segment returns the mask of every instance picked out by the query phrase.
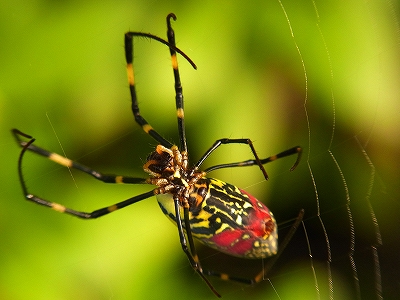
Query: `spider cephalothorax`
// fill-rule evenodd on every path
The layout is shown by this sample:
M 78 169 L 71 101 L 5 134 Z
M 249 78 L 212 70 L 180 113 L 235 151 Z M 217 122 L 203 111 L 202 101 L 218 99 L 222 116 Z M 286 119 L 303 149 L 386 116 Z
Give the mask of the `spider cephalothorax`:
M 195 191 L 195 185 L 199 179 L 205 176 L 206 172 L 195 172 L 187 169 L 188 161 L 187 152 L 183 152 L 179 151 L 178 147 L 174 145 L 170 148 L 167 148 L 161 145 L 157 145 L 156 149 L 148 157 L 146 162 L 143 167 L 145 171 L 152 176 L 146 180 L 149 184 L 155 185 L 159 187 L 155 192 L 157 195 L 162 194 L 171 194 L 177 199 L 179 199 L 180 205 L 188 208 L 192 206 L 194 207 L 193 200 L 189 201 L 194 197 L 198 199 L 199 195 Z M 198 204 L 205 198 L 201 196 L 201 201 L 197 201 Z

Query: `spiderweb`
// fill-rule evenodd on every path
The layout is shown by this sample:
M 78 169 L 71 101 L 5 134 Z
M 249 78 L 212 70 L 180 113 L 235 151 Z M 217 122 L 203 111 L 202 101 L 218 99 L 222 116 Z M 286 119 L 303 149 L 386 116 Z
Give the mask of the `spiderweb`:
M 330 114 L 329 118 L 321 119 L 315 106 L 321 101 L 316 94 L 314 70 L 309 71 L 309 50 L 304 50 L 296 33 L 302 29 L 292 26 L 292 19 L 296 17 L 292 6 L 287 10 L 283 2 L 278 1 L 287 22 L 288 28 L 304 74 L 304 116 L 307 125 L 308 141 L 305 156 L 306 164 L 314 195 L 311 199 L 304 200 L 303 204 L 306 208 L 307 216 L 303 223 L 303 242 L 296 238 L 286 251 L 292 253 L 286 258 L 297 257 L 298 266 L 285 273 L 266 279 L 271 286 L 271 292 L 277 298 L 282 299 L 303 297 L 307 299 L 314 297 L 318 299 L 356 299 L 393 297 L 394 279 L 391 275 L 398 265 L 398 260 L 392 258 L 388 261 L 384 255 L 385 247 L 382 237 L 379 215 L 385 219 L 384 211 L 375 211 L 382 208 L 379 204 L 381 197 L 386 198 L 386 205 L 390 203 L 382 181 L 377 180 L 376 167 L 369 150 L 376 156 L 372 143 L 379 143 L 375 137 L 377 131 L 388 129 L 381 124 L 385 111 L 378 108 L 384 103 L 394 101 L 390 94 L 382 93 L 381 78 L 375 78 L 373 91 L 375 98 L 364 97 L 348 114 L 359 114 L 368 104 L 361 101 L 372 101 L 372 119 L 362 120 L 346 129 L 344 117 L 340 115 L 347 106 L 343 99 L 336 93 L 343 94 L 338 86 L 335 71 L 338 67 L 337 60 L 331 60 L 331 41 L 327 41 L 324 20 L 326 15 L 321 17 L 316 1 L 311 2 L 314 13 L 313 23 L 316 29 L 312 39 L 319 39 L 319 55 L 324 56 L 327 76 L 326 87 L 329 91 L 330 108 L 325 107 Z M 367 61 L 361 61 L 353 67 L 361 67 L 365 64 L 371 64 L 374 59 L 398 46 L 398 36 L 394 35 L 397 42 L 387 48 L 373 50 L 371 55 L 366 56 Z M 371 14 L 375 8 L 370 2 L 364 8 L 372 19 L 376 16 Z M 380 39 L 377 23 L 371 30 L 372 37 Z M 301 287 L 292 282 L 297 280 L 301 282 L 308 275 L 312 278 Z M 359 73 L 354 72 L 347 76 L 347 80 L 356 80 Z M 302 250 L 307 249 L 308 266 L 302 265 L 306 256 Z M 393 245 L 390 241 L 393 237 L 386 232 L 389 248 Z M 398 31 L 397 21 L 394 17 L 392 25 Z M 393 7 L 388 2 L 389 11 L 394 15 Z M 291 281 L 281 281 L 281 277 L 287 276 Z M 291 276 L 292 271 L 298 279 Z M 390 260 L 396 267 L 390 266 Z M 394 208 L 399 207 L 394 201 Z M 378 68 L 384 68 L 379 63 Z M 346 101 L 353 102 L 353 98 Z
M 316 99 L 311 94 L 310 88 L 307 61 L 304 57 L 288 13 L 283 3 L 279 1 L 281 7 L 289 26 L 290 34 L 301 61 L 304 72 L 305 85 L 304 108 L 308 131 L 308 148 L 306 162 L 315 195 L 314 200 L 315 208 L 311 209 L 315 214 L 303 222 L 304 237 L 307 245 L 309 260 L 309 271 L 312 275 L 315 289 L 314 295 L 316 299 L 362 299 L 369 298 L 382 299 L 385 294 L 390 298 L 393 278 L 383 276 L 389 269 L 381 268 L 382 260 L 382 238 L 380 224 L 376 216 L 372 195 L 377 196 L 376 189 L 376 168 L 367 151 L 376 129 L 379 125 L 379 118 L 375 114 L 372 128 L 363 129 L 359 132 L 355 132 L 345 143 L 350 142 L 350 147 L 345 150 L 353 149 L 365 159 L 363 165 L 366 171 L 359 173 L 366 177 L 363 181 L 357 172 L 356 176 L 360 180 L 358 184 L 349 175 L 349 166 L 340 163 L 343 149 L 340 145 L 344 133 L 338 131 L 337 126 L 341 126 L 337 121 L 337 107 L 343 103 L 336 98 L 335 71 L 336 65 L 332 62 L 330 49 L 326 40 L 323 26 L 316 2 L 312 2 L 315 14 L 315 22 L 321 43 L 323 46 L 329 70 L 332 110 L 331 123 L 331 136 L 325 153 L 330 156 L 333 165 L 324 170 L 324 174 L 320 174 L 320 169 L 315 161 L 315 134 L 319 132 L 314 120 L 313 103 Z M 293 294 L 302 295 L 306 300 L 311 296 L 296 292 L 292 294 L 280 293 L 278 288 L 272 284 L 274 280 L 268 279 L 277 298 L 291 298 Z M 329 173 L 336 174 L 336 180 L 340 177 L 341 184 L 323 186 L 324 177 Z M 337 188 L 342 194 L 338 197 L 331 197 L 323 191 L 327 189 Z M 380 98 L 376 100 L 376 106 L 382 100 Z M 382 278 L 387 281 L 383 285 Z M 323 149 L 320 155 L 325 155 Z M 289 287 L 281 286 L 283 290 Z M 356 194 L 356 185 L 359 190 Z M 380 113 L 376 108 L 375 113 Z
M 342 194 L 339 200 L 322 193 L 320 186 L 321 174 L 317 175 L 319 168 L 314 165 L 313 158 L 315 126 L 312 119 L 316 116 L 311 111 L 314 103 L 310 103 L 307 65 L 291 24 L 291 20 L 283 3 L 278 1 L 287 20 L 293 42 L 301 60 L 305 78 L 305 97 L 304 106 L 308 132 L 307 166 L 315 194 L 315 215 L 303 222 L 303 226 L 310 262 L 309 268 L 313 275 L 316 299 L 333 299 L 337 298 L 362 299 L 368 298 L 383 299 L 385 293 L 390 299 L 393 278 L 383 276 L 382 272 L 391 271 L 381 267 L 381 261 L 386 261 L 382 257 L 382 238 L 380 225 L 375 212 L 372 195 L 377 196 L 376 189 L 376 168 L 367 151 L 375 130 L 378 126 L 379 118 L 375 115 L 373 127 L 355 134 L 352 138 L 346 141 L 352 144 L 351 148 L 356 148 L 364 158 L 365 180 L 359 182 L 360 191 L 358 195 L 354 193 L 356 183 L 351 181 L 343 170 L 342 165 L 339 161 L 341 150 L 337 143 L 338 138 L 337 129 L 337 107 L 340 102 L 336 100 L 335 91 L 336 89 L 334 71 L 335 66 L 332 62 L 328 45 L 326 41 L 317 4 L 313 1 L 316 24 L 329 66 L 332 109 L 331 137 L 326 151 L 334 165 L 329 171 L 336 173 L 342 184 L 341 190 Z M 285 298 L 278 290 L 269 279 L 277 298 Z M 329 205 L 326 201 L 334 201 L 337 203 Z M 388 280 L 384 285 L 381 279 Z M 376 104 L 382 100 L 376 98 Z M 348 287 L 343 288 L 346 282 Z M 344 205 L 338 205 L 341 201 Z

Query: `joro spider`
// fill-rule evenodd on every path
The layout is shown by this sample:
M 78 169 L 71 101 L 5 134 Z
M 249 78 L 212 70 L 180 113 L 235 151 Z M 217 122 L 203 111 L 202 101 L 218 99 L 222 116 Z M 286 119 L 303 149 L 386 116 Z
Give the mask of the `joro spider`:
M 233 185 L 217 179 L 206 177 L 206 174 L 217 169 L 258 165 L 266 180 L 268 177 L 263 165 L 277 159 L 298 153 L 296 161 L 290 170 L 294 170 L 299 162 L 302 149 L 297 146 L 265 159 L 259 158 L 250 139 L 235 139 L 225 138 L 215 141 L 193 166 L 189 164 L 184 122 L 184 103 L 176 53 L 181 54 L 196 69 L 196 65 L 175 44 L 175 35 L 171 25 L 171 19 L 176 20 L 176 16 L 171 12 L 167 17 L 167 41 L 152 34 L 139 32 L 126 32 L 125 37 L 125 52 L 127 64 L 127 71 L 132 103 L 132 109 L 135 120 L 143 130 L 159 143 L 148 157 L 142 169 L 150 175 L 148 179 L 108 174 L 103 174 L 67 158 L 34 145 L 34 138 L 16 129 L 11 130 L 22 149 L 18 161 L 18 169 L 21 186 L 26 199 L 40 205 L 49 207 L 59 212 L 69 214 L 84 219 L 92 219 L 100 217 L 155 195 L 162 212 L 177 226 L 181 246 L 192 267 L 201 277 L 216 296 L 220 296 L 205 275 L 215 276 L 225 280 L 231 280 L 249 284 L 261 282 L 288 243 L 302 220 L 305 211 L 301 210 L 293 225 L 278 249 L 277 225 L 273 215 L 267 207 L 253 196 Z M 79 170 L 92 176 L 96 179 L 108 183 L 131 184 L 149 184 L 157 186 L 150 191 L 89 213 L 74 210 L 57 203 L 46 200 L 28 192 L 22 173 L 22 160 L 27 150 L 43 156 L 63 166 Z M 153 129 L 149 123 L 141 116 L 135 90 L 133 63 L 133 37 L 144 37 L 156 40 L 169 47 L 174 75 L 176 98 L 176 108 L 179 137 L 179 147 L 169 142 Z M 193 237 L 212 248 L 230 255 L 243 258 L 258 259 L 273 256 L 260 273 L 250 279 L 229 276 L 228 274 L 203 269 L 194 246 Z M 215 149 L 226 144 L 244 144 L 249 146 L 255 158 L 244 161 L 215 165 L 200 171 L 200 166 Z

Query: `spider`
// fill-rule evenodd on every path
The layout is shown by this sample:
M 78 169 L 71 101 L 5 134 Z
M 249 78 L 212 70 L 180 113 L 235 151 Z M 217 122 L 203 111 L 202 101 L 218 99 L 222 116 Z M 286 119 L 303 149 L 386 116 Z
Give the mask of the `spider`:
M 154 151 L 148 156 L 143 168 L 149 175 L 148 179 L 108 174 L 103 174 L 60 155 L 46 150 L 35 145 L 33 137 L 16 129 L 11 130 L 22 149 L 18 161 L 18 171 L 23 193 L 26 199 L 40 205 L 49 207 L 59 212 L 69 214 L 84 219 L 98 218 L 145 199 L 155 196 L 162 211 L 177 227 L 181 246 L 189 261 L 191 266 L 200 276 L 216 296 L 221 297 L 205 275 L 215 276 L 225 280 L 232 280 L 249 284 L 257 283 L 263 279 L 288 243 L 302 220 L 305 211 L 301 210 L 290 230 L 278 249 L 277 224 L 271 211 L 261 202 L 245 191 L 233 185 L 214 178 L 206 177 L 206 174 L 217 169 L 258 165 L 266 180 L 268 176 L 263 165 L 286 156 L 297 154 L 297 159 L 290 171 L 294 170 L 299 162 L 302 149 L 297 146 L 265 159 L 259 158 L 250 139 L 243 138 L 237 139 L 223 138 L 218 140 L 193 164 L 189 164 L 184 121 L 184 104 L 177 59 L 177 53 L 181 54 L 195 69 L 197 67 L 188 56 L 176 47 L 174 30 L 171 25 L 171 19 L 176 20 L 175 14 L 171 13 L 167 17 L 167 41 L 152 34 L 139 32 L 126 32 L 125 37 L 125 51 L 128 79 L 132 103 L 132 110 L 136 123 L 158 143 Z M 46 200 L 29 192 L 23 178 L 22 161 L 27 150 L 43 156 L 63 166 L 79 170 L 92 176 L 96 179 L 108 183 L 131 184 L 149 184 L 155 186 L 152 190 L 90 213 L 74 210 L 57 203 Z M 133 37 L 144 37 L 155 40 L 168 46 L 172 62 L 176 95 L 176 108 L 179 138 L 179 146 L 174 145 L 161 136 L 140 114 L 135 88 L 133 65 Z M 273 256 L 266 267 L 252 279 L 232 277 L 227 274 L 203 269 L 194 245 L 193 237 L 212 248 L 230 255 L 243 258 L 258 259 Z M 245 144 L 250 148 L 254 158 L 245 161 L 215 165 L 201 171 L 200 166 L 219 146 L 229 144 Z

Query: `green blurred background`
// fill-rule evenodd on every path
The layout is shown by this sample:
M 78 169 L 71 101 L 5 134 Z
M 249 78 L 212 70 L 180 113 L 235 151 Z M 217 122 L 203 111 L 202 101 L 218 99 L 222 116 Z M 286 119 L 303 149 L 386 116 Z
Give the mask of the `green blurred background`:
M 305 221 L 270 274 L 274 289 L 268 281 L 252 287 L 213 280 L 218 291 L 227 299 L 313 299 L 317 296 L 304 228 L 309 238 L 321 299 L 328 298 L 327 247 L 318 214 L 316 195 L 307 161 L 315 179 L 321 218 L 326 228 L 332 250 L 332 274 L 335 299 L 355 299 L 356 291 L 348 258 L 350 234 L 344 182 L 328 150 L 332 151 L 346 180 L 356 232 L 356 262 L 360 278 L 361 297 L 374 297 L 375 271 L 370 247 L 377 241 L 367 202 L 369 196 L 382 232 L 383 246 L 379 248 L 383 295 L 389 300 L 399 294 L 399 161 L 399 51 L 398 2 L 367 1 L 283 2 L 295 36 L 293 40 L 285 15 L 278 1 L 201 1 L 5 1 L 0 4 L 0 147 L 2 177 L 0 191 L 0 299 L 215 299 L 207 287 L 191 269 L 180 247 L 176 230 L 161 213 L 154 198 L 97 220 L 84 221 L 28 203 L 23 199 L 16 171 L 19 150 L 8 130 L 15 127 L 36 137 L 37 145 L 62 154 L 54 129 L 68 157 L 104 172 L 143 177 L 142 164 L 155 143 L 133 122 L 124 62 L 123 35 L 127 30 L 144 31 L 165 37 L 165 16 L 173 11 L 179 19 L 174 23 L 178 45 L 198 66 L 197 72 L 179 57 L 184 90 L 188 141 L 191 159 L 195 160 L 217 139 L 223 137 L 250 137 L 261 157 L 265 157 L 296 145 L 304 146 L 303 160 L 295 172 L 287 172 L 295 158 L 287 158 L 266 166 L 271 179 L 266 182 L 257 168 L 221 170 L 211 175 L 250 191 L 270 207 L 281 226 L 280 237 L 284 236 L 290 223 L 302 207 L 306 209 Z M 24 164 L 26 181 L 32 193 L 77 209 L 89 211 L 111 204 L 148 190 L 147 186 L 105 185 L 77 172 L 72 173 L 42 158 L 27 154 Z M 138 94 L 143 115 L 167 139 L 176 142 L 173 79 L 167 47 L 153 41 L 135 40 L 135 65 Z M 203 266 L 244 276 L 256 273 L 263 263 L 234 260 L 199 247 Z M 250 158 L 249 149 L 243 146 L 228 146 L 220 148 L 206 161 L 205 166 Z M 359 143 L 364 146 L 375 168 L 365 160 Z

